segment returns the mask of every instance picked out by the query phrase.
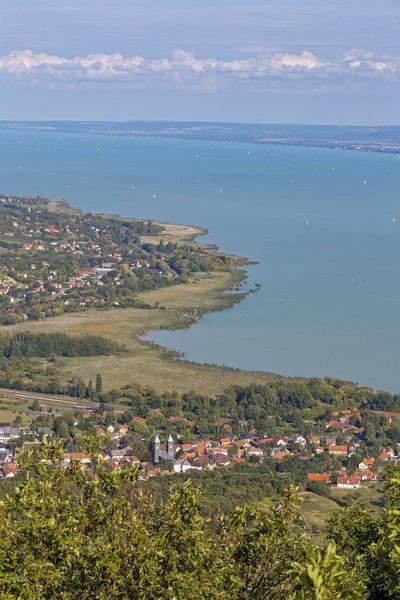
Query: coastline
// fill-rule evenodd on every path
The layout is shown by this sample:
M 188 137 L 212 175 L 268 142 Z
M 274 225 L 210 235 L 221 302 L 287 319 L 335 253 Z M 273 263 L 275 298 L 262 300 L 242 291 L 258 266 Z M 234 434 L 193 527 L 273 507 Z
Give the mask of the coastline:
M 247 273 L 243 267 L 253 263 L 246 258 L 220 253 L 215 246 L 209 247 L 196 241 L 198 237 L 206 235 L 208 231 L 199 227 L 172 223 L 156 222 L 164 227 L 164 231 L 156 236 L 147 236 L 148 241 L 164 239 L 182 244 L 191 244 L 231 258 L 234 266 L 230 270 L 192 273 L 189 282 L 138 293 L 137 297 L 143 304 L 143 308 L 94 309 L 55 316 L 42 321 L 32 321 L 7 327 L 9 331 L 55 332 L 66 331 L 73 335 L 79 335 L 83 332 L 98 335 L 124 343 L 129 351 L 123 355 L 71 358 L 59 358 L 59 365 L 62 378 L 65 383 L 74 376 L 94 379 L 98 371 L 102 373 L 105 390 L 134 382 L 160 391 L 171 390 L 187 392 L 195 388 L 199 393 L 216 394 L 233 385 L 243 385 L 253 383 L 266 383 L 280 378 L 280 376 L 262 372 L 243 371 L 227 366 L 211 365 L 182 360 L 173 360 L 180 354 L 173 350 L 162 347 L 142 338 L 146 333 L 160 329 L 174 330 L 190 327 L 209 312 L 224 310 L 244 300 L 248 294 L 258 290 L 233 291 L 247 280 Z M 55 211 L 85 214 L 80 210 L 70 206 L 65 200 L 49 200 L 49 209 Z M 118 215 L 101 215 L 105 217 L 127 219 Z
M 73 121 L 64 124 L 52 121 L 0 121 L 0 131 L 10 131 L 40 133 L 60 133 L 76 135 L 177 139 L 194 141 L 223 142 L 233 142 L 266 145 L 303 147 L 358 152 L 392 154 L 400 154 L 400 134 L 398 126 L 356 126 L 314 125 L 251 123 L 175 121 L 91 121 L 87 122 Z

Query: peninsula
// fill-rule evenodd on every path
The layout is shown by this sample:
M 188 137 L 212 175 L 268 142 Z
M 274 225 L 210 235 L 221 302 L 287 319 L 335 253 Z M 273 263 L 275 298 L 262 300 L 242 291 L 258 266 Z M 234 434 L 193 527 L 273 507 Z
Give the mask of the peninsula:
M 227 255 L 196 242 L 195 238 L 205 233 L 202 229 L 188 226 L 131 219 L 115 216 L 84 214 L 64 202 L 38 197 L 20 197 L 1 195 L 0 200 L 0 323 L 9 335 L 71 334 L 79 337 L 82 333 L 124 346 L 124 352 L 94 352 L 86 350 L 83 355 L 75 350 L 57 350 L 57 369 L 50 374 L 42 361 L 40 370 L 36 362 L 38 358 L 48 358 L 51 353 L 47 347 L 42 353 L 28 349 L 25 356 L 32 362 L 2 376 L 1 385 L 31 391 L 67 393 L 69 381 L 74 378 L 94 379 L 101 371 L 105 390 L 134 381 L 160 390 L 173 389 L 183 392 L 195 388 L 203 393 L 213 393 L 235 383 L 261 383 L 277 377 L 263 373 L 246 373 L 232 369 L 173 360 L 178 354 L 142 340 L 143 335 L 152 329 L 188 327 L 209 311 L 224 309 L 244 299 L 245 293 L 222 294 L 225 290 L 234 288 L 246 278 L 245 267 L 247 259 Z

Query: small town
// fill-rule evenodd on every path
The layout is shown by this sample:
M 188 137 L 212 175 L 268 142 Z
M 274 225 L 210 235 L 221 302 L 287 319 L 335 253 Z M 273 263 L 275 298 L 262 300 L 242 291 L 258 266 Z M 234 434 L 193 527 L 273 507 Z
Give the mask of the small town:
M 196 425 L 183 416 L 173 415 L 171 411 L 149 410 L 147 418 L 100 404 L 97 408 L 88 404 L 72 404 L 72 409 L 64 412 L 54 411 L 32 395 L 33 402 L 26 413 L 32 415 L 30 424 L 23 427 L 21 413 L 10 423 L 0 423 L 0 477 L 4 480 L 18 476 L 18 454 L 21 449 L 36 449 L 42 442 L 61 441 L 64 449 L 63 468 L 75 462 L 84 470 L 91 469 L 92 457 L 85 449 L 84 436 L 89 433 L 97 440 L 98 451 L 96 457 L 108 470 L 117 471 L 136 465 L 140 470 L 140 479 L 206 472 L 217 470 L 248 468 L 256 472 L 264 463 L 273 469 L 276 479 L 287 477 L 295 465 L 300 471 L 296 476 L 296 481 L 303 489 L 323 496 L 329 488 L 356 490 L 380 485 L 384 479 L 387 467 L 400 461 L 400 441 L 395 441 L 400 433 L 400 413 L 372 411 L 373 415 L 388 430 L 396 433 L 391 439 L 385 436 L 372 447 L 365 438 L 365 428 L 351 423 L 363 424 L 363 410 L 355 407 L 337 412 L 333 411 L 331 420 L 325 422 L 323 431 L 321 422 L 305 423 L 301 430 L 315 430 L 315 434 L 298 433 L 282 435 L 278 431 L 288 431 L 288 427 L 277 426 L 279 419 L 272 415 L 267 417 L 268 434 L 262 434 L 254 428 L 234 436 L 232 422 L 226 421 L 223 426 L 224 436 L 211 439 L 197 435 L 190 439 L 190 431 L 196 430 Z
M 223 270 L 230 269 L 232 265 L 229 258 L 209 254 L 200 249 L 179 248 L 171 242 L 142 243 L 140 235 L 158 236 L 164 228 L 149 221 L 121 219 L 96 215 L 85 215 L 70 209 L 63 201 L 52 201 L 42 198 L 8 197 L 0 195 L 0 325 L 10 325 L 30 320 L 36 320 L 91 308 L 124 308 L 137 306 L 137 292 L 185 282 L 187 273 L 209 269 Z

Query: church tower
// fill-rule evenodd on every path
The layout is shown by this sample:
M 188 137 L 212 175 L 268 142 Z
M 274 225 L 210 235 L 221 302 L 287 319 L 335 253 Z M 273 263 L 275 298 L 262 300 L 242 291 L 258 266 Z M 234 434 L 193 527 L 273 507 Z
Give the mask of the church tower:
M 167 453 L 173 460 L 174 456 L 174 441 L 171 435 L 172 434 L 170 434 L 167 441 Z
M 157 464 L 159 462 L 160 452 L 160 440 L 158 436 L 156 435 L 153 441 L 152 446 L 152 456 L 153 464 Z

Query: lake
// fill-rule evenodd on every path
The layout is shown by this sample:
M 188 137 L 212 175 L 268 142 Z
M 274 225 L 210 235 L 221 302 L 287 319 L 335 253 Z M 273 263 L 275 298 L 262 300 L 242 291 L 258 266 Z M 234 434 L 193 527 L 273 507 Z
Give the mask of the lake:
M 152 332 L 150 340 L 183 351 L 188 359 L 254 370 L 264 370 L 290 376 L 330 375 L 400 392 L 400 195 L 400 161 L 397 155 L 234 143 L 1 131 L 0 136 L 0 191 L 4 193 L 39 195 L 62 198 L 85 211 L 104 212 L 204 226 L 211 232 L 203 241 L 217 244 L 225 251 L 249 257 L 261 264 L 249 268 L 250 284 L 260 283 L 263 288 L 232 309 L 210 314 L 189 330 Z

